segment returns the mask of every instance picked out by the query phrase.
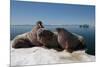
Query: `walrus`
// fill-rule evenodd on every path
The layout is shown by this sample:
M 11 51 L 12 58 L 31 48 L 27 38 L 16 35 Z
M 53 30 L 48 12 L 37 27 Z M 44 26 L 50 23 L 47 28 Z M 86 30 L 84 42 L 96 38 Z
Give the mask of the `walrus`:
M 36 24 L 36 26 L 34 26 L 32 30 L 30 30 L 32 31 L 27 34 L 27 38 L 35 45 L 40 46 L 43 44 L 40 44 L 37 40 L 37 33 L 38 29 L 43 28 L 44 28 L 43 23 L 42 25 L 42 21 L 38 21 Z
M 54 36 L 53 32 L 50 31 L 43 28 L 42 28 L 38 30 L 37 33 L 37 40 L 45 45 L 49 43 L 49 40 L 50 42 L 53 38 L 53 34 Z
M 80 50 L 84 50 L 86 47 L 86 45 L 84 43 L 84 39 L 83 38 L 79 38 L 79 37 L 73 34 L 67 30 L 63 28 L 56 28 L 56 30 L 58 34 L 58 42 L 62 47 L 64 49 L 71 53 L 74 51 Z
M 85 46 L 83 45 L 84 43 L 83 44 L 83 39 L 78 37 L 75 35 L 74 35 L 70 32 L 63 28 L 57 28 L 56 34 L 53 32 L 44 28 L 44 26 L 43 26 L 41 21 L 39 21 L 39 23 L 38 21 L 36 25 L 32 30 L 32 31 L 27 33 L 23 35 L 23 38 L 22 36 L 18 36 L 18 37 L 14 39 L 13 46 L 11 47 L 16 48 L 26 48 L 38 46 L 43 47 L 50 49 L 54 49 L 58 51 L 66 50 L 70 52 L 71 54 L 73 51 L 80 50 L 84 49 Z
M 53 32 L 49 30 L 42 28 L 38 30 L 37 33 L 37 40 L 41 43 L 42 43 L 44 48 L 50 49 L 54 49 L 58 51 L 60 51 L 64 50 L 58 42 L 57 39 L 57 35 Z
M 28 48 L 36 46 L 32 44 L 29 40 L 30 39 L 24 38 L 26 39 L 22 38 L 16 38 L 16 39 L 13 43 L 12 47 L 15 48 Z
M 42 46 L 42 44 L 37 41 L 37 30 L 41 28 L 45 28 L 44 27 L 42 23 L 42 21 L 37 21 L 36 25 L 35 25 L 31 31 L 24 34 L 25 35 L 15 37 L 14 41 L 13 39 L 12 47 L 15 48 L 27 48 L 37 46 Z
M 57 30 L 55 33 L 49 30 L 45 29 L 42 29 L 42 28 L 38 30 L 37 36 L 37 40 L 41 43 L 42 43 L 44 47 L 50 49 L 54 49 L 58 51 L 66 50 L 71 53 L 74 51 L 80 50 L 84 50 L 85 47 L 84 42 L 83 40 L 85 39 L 79 38 L 78 35 L 77 37 L 75 33 L 75 35 L 63 28 L 59 28 L 55 29 Z

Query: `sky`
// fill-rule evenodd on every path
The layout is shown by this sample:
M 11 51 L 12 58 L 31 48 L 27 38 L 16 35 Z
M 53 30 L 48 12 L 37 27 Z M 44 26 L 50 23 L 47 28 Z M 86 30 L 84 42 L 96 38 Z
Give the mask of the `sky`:
M 88 5 L 80 5 L 64 4 L 60 4 L 48 3 L 34 2 L 30 2 L 20 1 L 12 0 L 11 3 L 11 25 L 33 25 L 38 21 L 40 20 L 41 21 L 46 25 L 74 25 L 78 24 L 78 25 L 82 24 L 86 24 L 93 25 L 95 24 L 95 6 L 91 5 L 92 6 Z

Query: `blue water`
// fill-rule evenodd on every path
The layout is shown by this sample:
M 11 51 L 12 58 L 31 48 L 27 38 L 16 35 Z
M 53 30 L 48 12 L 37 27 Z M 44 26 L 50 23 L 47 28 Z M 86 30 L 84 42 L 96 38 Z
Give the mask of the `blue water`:
M 66 25 L 46 25 L 45 27 L 50 30 L 52 31 L 56 31 L 54 30 L 59 27 L 64 28 L 70 31 L 71 32 L 81 35 L 85 38 L 87 49 L 86 53 L 93 55 L 95 55 L 95 28 L 93 26 L 89 26 L 88 28 L 81 27 L 80 29 L 80 26 L 75 25 L 77 26 L 73 25 L 70 26 Z M 11 34 L 11 40 L 16 36 L 20 34 L 22 34 L 26 32 L 31 31 L 31 29 L 34 27 L 31 25 L 11 25 L 11 30 L 10 28 Z

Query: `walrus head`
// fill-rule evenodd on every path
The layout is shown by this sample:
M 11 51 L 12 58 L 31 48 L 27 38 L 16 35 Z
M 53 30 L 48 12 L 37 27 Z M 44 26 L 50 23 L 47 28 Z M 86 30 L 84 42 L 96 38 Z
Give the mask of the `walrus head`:
M 54 33 L 44 28 L 40 28 L 37 32 L 37 39 L 40 43 L 45 44 L 49 43 L 53 38 Z
M 37 39 L 39 43 L 40 41 L 41 45 L 42 43 L 44 47 L 50 49 L 54 49 L 58 51 L 62 51 L 63 49 L 59 44 L 57 40 L 57 35 L 53 32 L 44 28 L 42 28 L 38 30 L 37 33 Z
M 37 21 L 36 26 L 39 28 L 44 28 L 42 21 Z
M 58 33 L 58 41 L 61 46 L 65 49 L 71 53 L 74 51 L 83 50 L 85 50 L 86 46 L 84 42 L 84 38 L 81 36 L 79 36 L 70 32 L 63 28 L 58 28 L 56 29 Z

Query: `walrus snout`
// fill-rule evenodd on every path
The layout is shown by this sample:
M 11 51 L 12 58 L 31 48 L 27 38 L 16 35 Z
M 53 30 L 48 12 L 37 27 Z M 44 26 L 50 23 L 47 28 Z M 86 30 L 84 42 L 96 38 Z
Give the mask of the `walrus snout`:
M 75 51 L 87 50 L 86 49 L 86 45 L 84 41 L 84 39 L 79 39 L 77 36 L 78 39 L 73 40 L 71 44 L 70 42 L 68 45 L 68 48 L 66 50 L 71 53 Z
M 84 39 L 79 39 L 79 37 L 75 36 L 78 37 L 74 40 L 72 40 L 71 44 L 69 40 L 68 48 L 66 50 L 71 53 L 75 51 L 87 50 L 86 49 L 86 45 L 84 41 Z
M 86 48 L 86 46 L 83 42 L 79 41 L 74 48 L 75 51 L 80 50 L 85 50 Z

